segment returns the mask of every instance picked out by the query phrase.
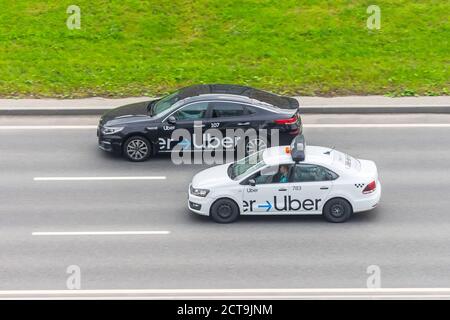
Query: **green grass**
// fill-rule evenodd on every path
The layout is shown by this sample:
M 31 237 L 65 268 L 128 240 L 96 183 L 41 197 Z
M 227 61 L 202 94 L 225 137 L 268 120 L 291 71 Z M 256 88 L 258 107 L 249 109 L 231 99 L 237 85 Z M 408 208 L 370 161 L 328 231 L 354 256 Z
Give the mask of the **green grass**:
M 450 79 L 449 65 L 450 61 L 450 0 L 380 0 L 375 1 L 313 0 L 309 1 L 291 0 L 152 0 L 148 1 L 130 0 L 66 0 L 56 1 L 28 0 L 0 0 L 0 96 L 12 97 L 35 96 L 65 97 L 158 95 L 186 85 L 201 83 L 230 83 L 245 84 L 286 94 L 313 95 L 382 94 L 395 95 L 448 95 Z M 381 30 L 366 29 L 367 6 L 374 3 L 381 7 Z M 68 30 L 66 26 L 67 6 L 75 4 L 81 8 L 81 30 Z

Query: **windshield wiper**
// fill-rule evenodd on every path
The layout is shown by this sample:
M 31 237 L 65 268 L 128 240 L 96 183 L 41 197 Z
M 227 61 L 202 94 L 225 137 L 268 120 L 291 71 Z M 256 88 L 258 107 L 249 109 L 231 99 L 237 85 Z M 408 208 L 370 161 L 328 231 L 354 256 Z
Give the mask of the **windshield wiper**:
M 234 168 L 233 163 L 231 164 L 230 165 L 227 170 L 229 172 L 227 172 L 229 177 L 234 180 L 235 176 L 234 172 Z

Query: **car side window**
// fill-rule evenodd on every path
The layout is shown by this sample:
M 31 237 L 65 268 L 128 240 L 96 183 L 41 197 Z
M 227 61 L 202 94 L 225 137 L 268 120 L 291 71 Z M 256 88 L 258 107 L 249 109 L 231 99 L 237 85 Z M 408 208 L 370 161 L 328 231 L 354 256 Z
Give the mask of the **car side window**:
M 285 183 L 289 182 L 289 177 L 292 165 L 279 165 L 281 166 L 276 166 L 262 169 L 251 177 L 256 180 L 256 185 L 261 184 L 272 184 Z
M 335 180 L 338 176 L 337 174 L 330 170 L 324 167 L 318 165 L 306 164 L 297 164 L 294 169 L 292 179 L 295 182 L 305 182 L 324 181 Z
M 211 105 L 212 113 L 212 117 L 214 118 L 218 118 L 237 117 L 245 115 L 245 107 L 242 105 L 237 103 L 225 102 L 212 102 Z
M 258 108 L 250 106 L 247 106 L 245 107 L 247 114 L 252 115 L 256 114 L 261 113 L 261 110 Z
M 174 113 L 173 116 L 178 120 L 197 120 L 205 118 L 208 107 L 208 103 L 206 102 L 202 102 L 200 103 L 195 103 L 182 108 Z

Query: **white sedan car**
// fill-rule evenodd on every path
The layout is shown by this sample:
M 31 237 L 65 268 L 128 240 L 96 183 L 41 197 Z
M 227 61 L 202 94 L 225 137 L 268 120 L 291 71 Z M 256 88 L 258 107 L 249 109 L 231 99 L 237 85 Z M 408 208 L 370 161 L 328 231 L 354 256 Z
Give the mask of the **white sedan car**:
M 253 154 L 236 162 L 217 166 L 207 169 L 195 175 L 189 187 L 188 205 L 190 210 L 200 215 L 209 216 L 215 221 L 221 223 L 229 223 L 234 221 L 241 215 L 323 215 L 329 222 L 344 222 L 355 212 L 367 211 L 376 207 L 380 200 L 381 190 L 377 168 L 373 161 L 357 159 L 333 149 L 316 146 L 306 146 L 301 136 L 296 138 L 290 146 L 270 148 Z

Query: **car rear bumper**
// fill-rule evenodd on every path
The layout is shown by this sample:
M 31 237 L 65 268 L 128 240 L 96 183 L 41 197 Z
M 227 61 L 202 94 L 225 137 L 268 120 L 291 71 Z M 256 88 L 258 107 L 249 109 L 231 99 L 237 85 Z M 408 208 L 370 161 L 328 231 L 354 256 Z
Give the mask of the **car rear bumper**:
M 381 198 L 381 193 L 382 189 L 381 185 L 379 181 L 377 181 L 377 186 L 376 190 L 372 193 L 368 195 L 363 199 L 361 199 L 354 201 L 353 206 L 353 211 L 355 212 L 359 212 L 371 210 L 378 206 L 379 203 Z

